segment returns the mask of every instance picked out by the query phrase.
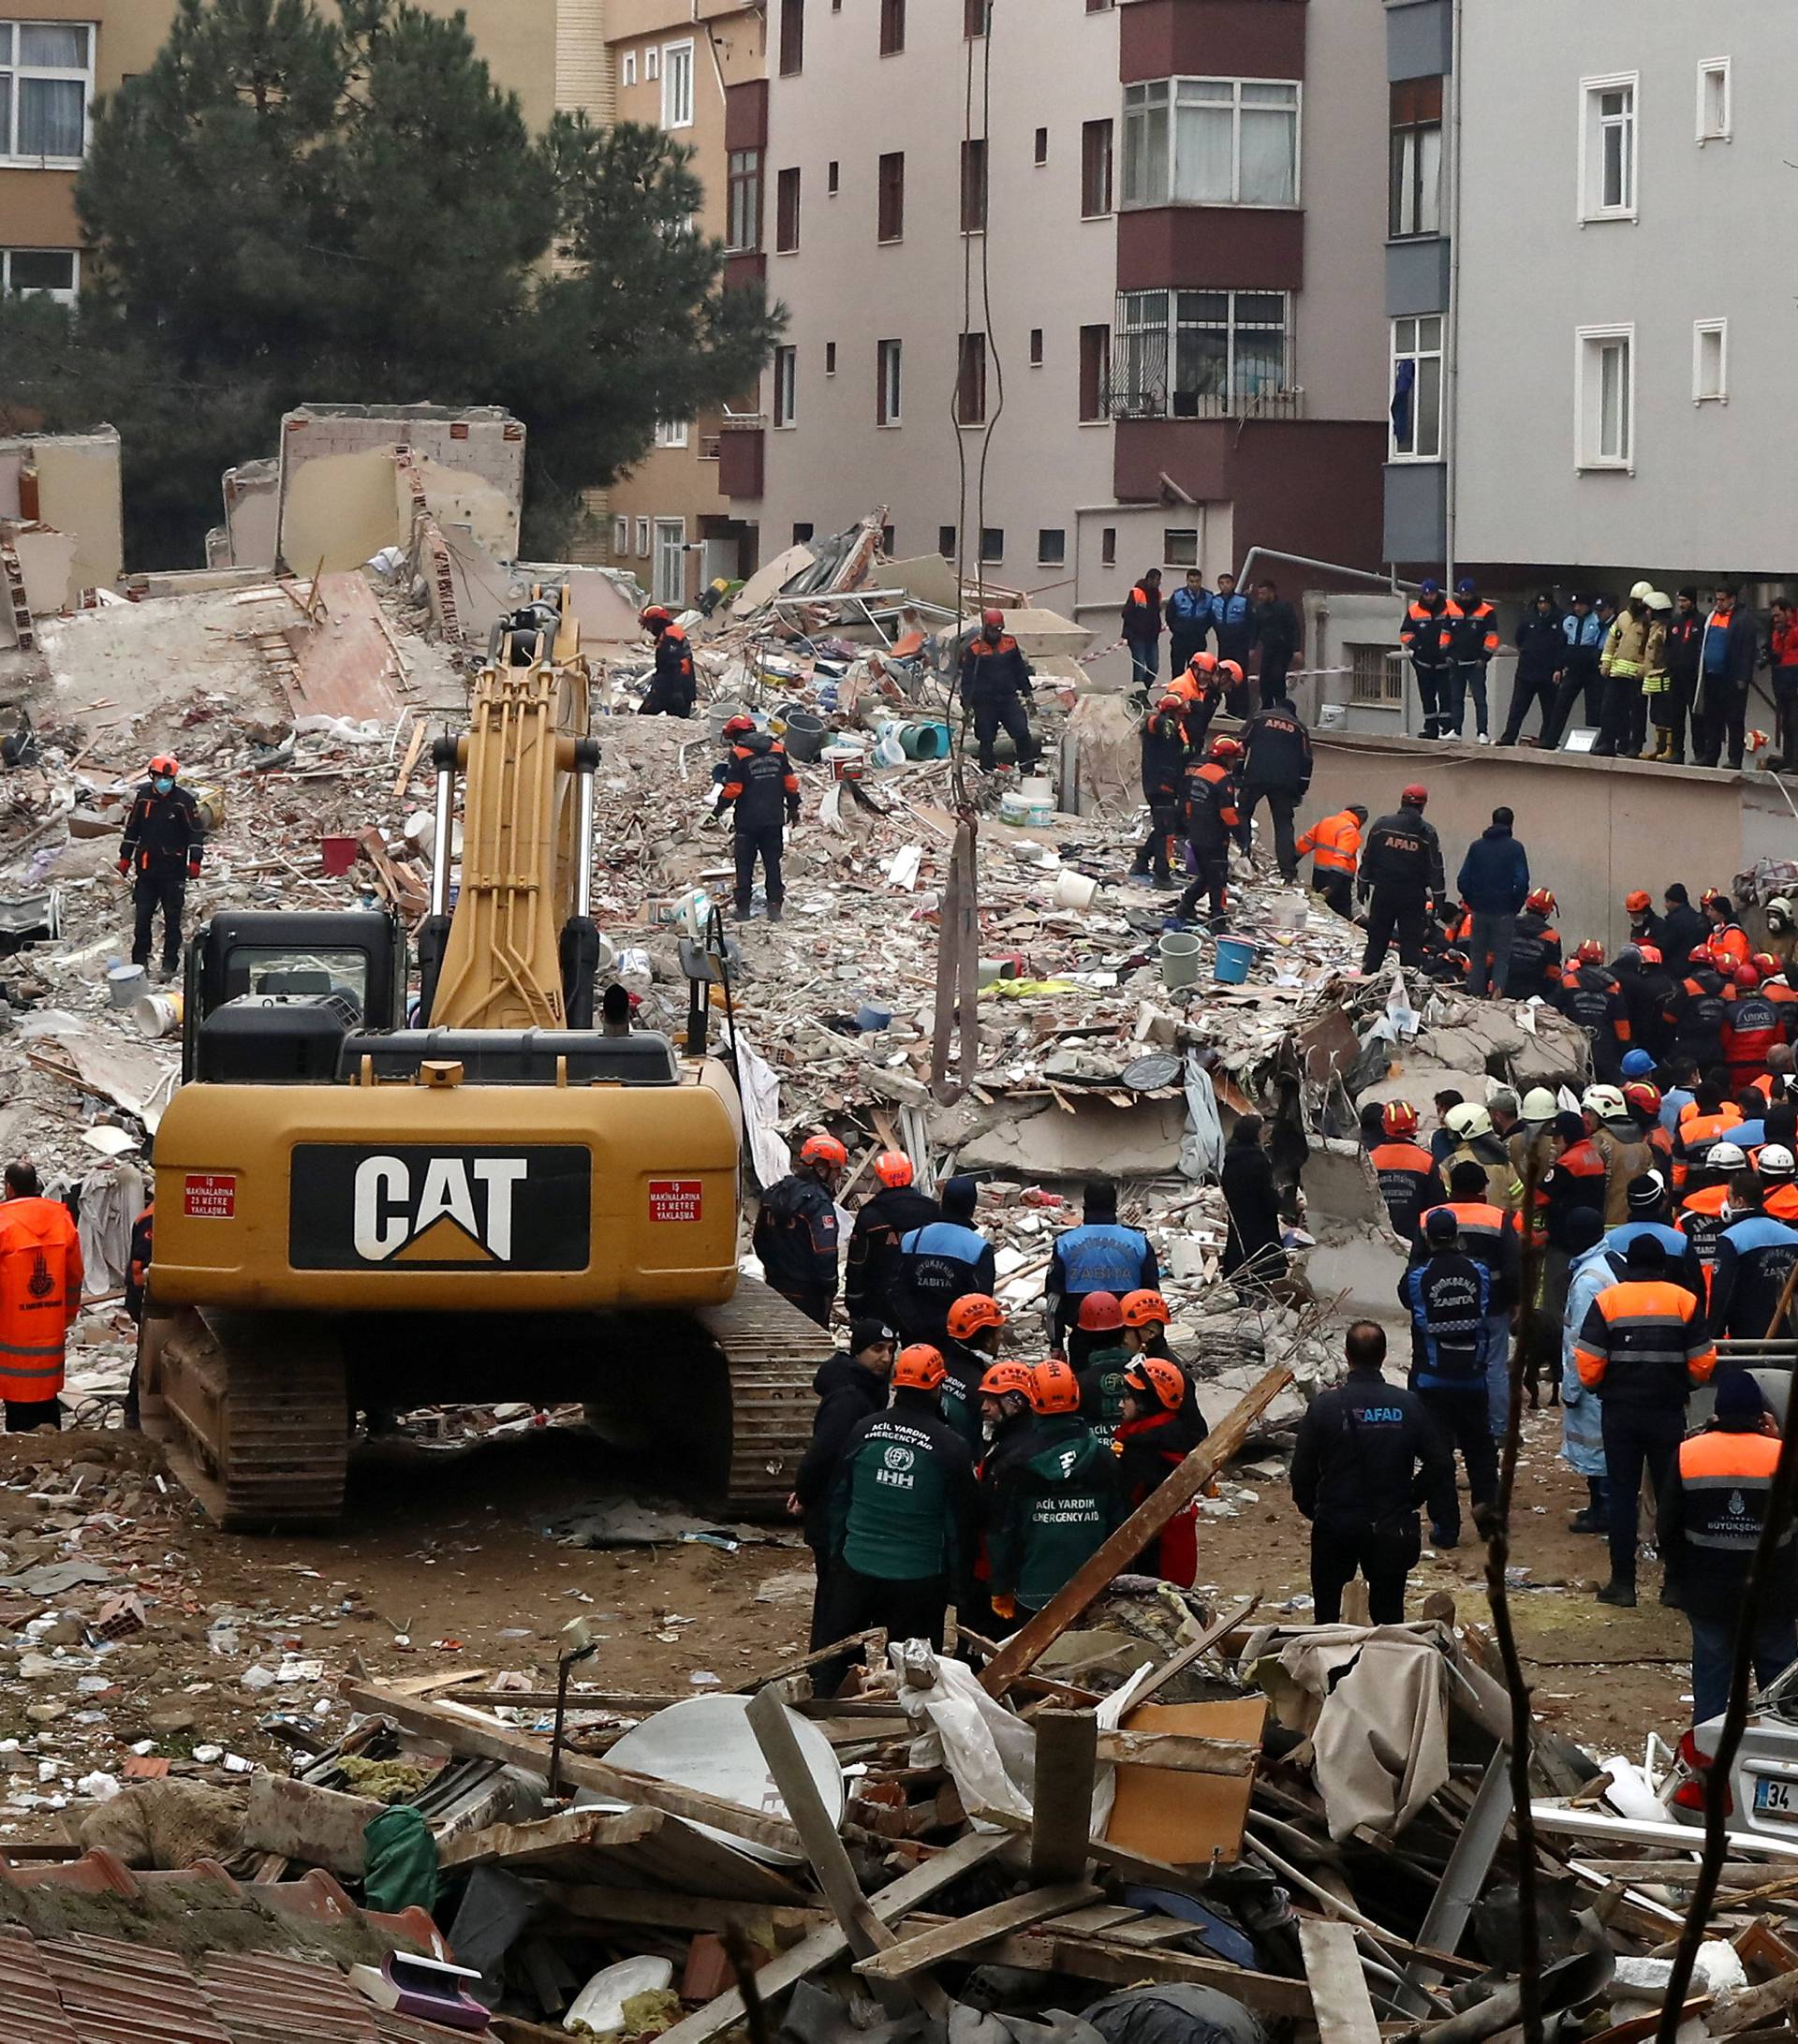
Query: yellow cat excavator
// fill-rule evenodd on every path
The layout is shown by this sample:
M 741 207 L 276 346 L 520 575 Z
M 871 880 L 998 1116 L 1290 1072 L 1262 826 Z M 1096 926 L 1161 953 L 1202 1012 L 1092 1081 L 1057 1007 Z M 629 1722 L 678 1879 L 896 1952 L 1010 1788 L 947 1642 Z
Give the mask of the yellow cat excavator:
M 689 1489 L 740 1515 L 777 1511 L 810 1429 L 810 1378 L 829 1338 L 782 1298 L 738 1275 L 740 1103 L 728 1067 L 704 1056 L 702 1009 L 683 1055 L 662 1034 L 607 1035 L 592 1027 L 599 940 L 589 912 L 597 743 L 589 730 L 589 674 L 566 591 L 525 606 L 501 626 L 475 687 L 468 734 L 437 741 L 434 894 L 419 934 L 417 1012 L 408 1017 L 408 949 L 399 919 L 378 912 L 220 912 L 194 935 L 187 957 L 183 1081 L 157 1131 L 155 1253 L 139 1356 L 141 1418 L 201 1502 L 225 1524 L 273 1530 L 331 1522 L 341 1512 L 353 1416 L 452 1402 L 582 1400 L 614 1428 L 664 1436 Z M 456 775 L 464 775 L 460 887 L 450 886 Z

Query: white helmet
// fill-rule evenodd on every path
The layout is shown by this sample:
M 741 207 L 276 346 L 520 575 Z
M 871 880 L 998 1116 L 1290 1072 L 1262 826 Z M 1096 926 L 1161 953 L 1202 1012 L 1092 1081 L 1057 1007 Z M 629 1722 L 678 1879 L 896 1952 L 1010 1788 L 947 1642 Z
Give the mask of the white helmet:
M 1781 1144 L 1767 1144 L 1761 1147 L 1756 1159 L 1756 1169 L 1761 1179 L 1771 1181 L 1785 1181 L 1798 1175 L 1798 1163 L 1791 1150 Z M 1713 1146 L 1713 1157 L 1717 1146 Z
M 1658 613 L 1670 611 L 1673 608 L 1673 599 L 1664 592 L 1657 590 L 1649 593 L 1643 600 L 1648 609 Z
M 1746 1169 L 1747 1163 L 1746 1155 L 1739 1145 L 1732 1141 L 1718 1140 L 1710 1146 L 1703 1158 L 1703 1168 L 1707 1170 L 1728 1171 L 1732 1172 Z
M 1644 580 L 1637 581 L 1629 590 L 1629 601 L 1644 601 L 1654 595 L 1653 585 Z
M 1475 1103 L 1463 1103 L 1449 1110 L 1443 1122 L 1449 1131 L 1463 1140 L 1469 1140 L 1492 1133 L 1492 1122 L 1486 1108 Z
M 1770 926 L 1776 917 L 1789 929 L 1798 922 L 1798 912 L 1794 911 L 1793 902 L 1789 898 L 1782 896 L 1768 901 L 1766 912 Z
M 1548 1087 L 1539 1086 L 1526 1091 L 1522 1101 L 1522 1115 L 1526 1122 L 1545 1125 L 1553 1121 L 1559 1110 L 1555 1094 Z
M 1601 1120 L 1621 1119 L 1628 1113 L 1627 1104 L 1619 1088 L 1607 1084 L 1596 1084 L 1587 1088 L 1582 1097 L 1581 1107 L 1598 1115 Z

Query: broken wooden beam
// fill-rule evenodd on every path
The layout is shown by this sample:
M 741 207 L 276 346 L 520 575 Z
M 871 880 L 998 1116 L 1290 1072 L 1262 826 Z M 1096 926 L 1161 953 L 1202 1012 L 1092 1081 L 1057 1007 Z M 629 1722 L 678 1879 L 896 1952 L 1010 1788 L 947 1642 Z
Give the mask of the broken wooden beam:
M 1091 1883 L 1074 1881 L 1036 1888 L 954 1920 L 890 1944 L 886 1948 L 856 1963 L 854 1970 L 871 1980 L 897 1981 L 937 1963 L 958 1957 L 1010 1934 L 1095 1902 L 1102 1891 Z
M 1175 1732 L 1134 1731 L 1122 1728 L 1098 1734 L 1097 1752 L 1100 1760 L 1228 1777 L 1251 1775 L 1260 1757 L 1260 1745 L 1249 1742 L 1207 1738 Z
M 1030 1873 L 1032 1881 L 1039 1885 L 1075 1880 L 1087 1865 L 1098 1737 L 1093 1713 L 1047 1709 L 1037 1718 L 1033 1774 Z
M 1366 1981 L 1353 1931 L 1347 1923 L 1302 1916 L 1298 1920 L 1299 1940 L 1320 2044 L 1381 2044 L 1381 2033 Z

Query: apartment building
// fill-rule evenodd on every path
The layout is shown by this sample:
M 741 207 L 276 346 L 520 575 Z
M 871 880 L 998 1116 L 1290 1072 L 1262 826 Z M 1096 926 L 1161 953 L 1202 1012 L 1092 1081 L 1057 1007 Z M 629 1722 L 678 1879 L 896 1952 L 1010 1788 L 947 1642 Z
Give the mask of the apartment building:
M 1391 136 L 1386 284 L 1394 398 L 1385 489 L 1385 553 L 1410 568 L 1468 567 L 1496 593 L 1590 583 L 1764 581 L 1790 570 L 1798 538 L 1798 491 L 1787 460 L 1794 295 L 1776 242 L 1798 194 L 1798 110 L 1787 87 L 1798 51 L 1792 11 L 1776 0 L 1720 0 L 1698 8 L 1614 0 L 1386 0 Z
M 1385 402 L 1378 272 L 1385 140 L 1380 21 L 1373 0 L 773 0 L 766 97 L 742 98 L 731 165 L 754 166 L 765 204 L 735 225 L 739 247 L 790 318 L 755 407 L 723 419 L 722 484 L 735 512 L 757 526 L 761 557 L 888 505 L 892 553 L 957 555 L 1103 632 L 1135 576 L 1157 564 L 1174 581 L 1195 565 L 1211 581 L 1256 547 L 1370 568 L 1378 565 Z M 1307 579 L 1296 565 L 1279 576 L 1293 590 Z
M 765 92 L 765 22 L 762 7 L 739 0 L 606 0 L 608 49 L 618 119 L 660 127 L 693 151 L 704 195 L 697 224 L 704 234 L 736 247 L 754 238 L 750 222 L 760 222 L 759 177 L 739 162 L 727 131 L 745 104 Z M 755 566 L 754 536 L 720 488 L 721 419 L 714 416 L 658 423 L 654 449 L 628 474 L 587 502 L 601 529 L 601 544 L 592 557 L 632 571 L 656 601 L 678 607 L 691 603 L 713 578 L 746 576 Z

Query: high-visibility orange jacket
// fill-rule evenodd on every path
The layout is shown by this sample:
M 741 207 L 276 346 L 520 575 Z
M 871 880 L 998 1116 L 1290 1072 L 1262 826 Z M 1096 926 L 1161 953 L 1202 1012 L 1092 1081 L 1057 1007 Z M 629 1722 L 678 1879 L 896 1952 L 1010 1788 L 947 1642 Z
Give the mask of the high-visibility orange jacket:
M 1728 1221 L 1729 1184 L 1718 1183 L 1688 1195 L 1682 1202 L 1674 1217 L 1673 1226 L 1689 1239 L 1702 1267 L 1707 1299 L 1715 1267 L 1717 1242 Z
M 1728 1131 L 1741 1123 L 1743 1116 L 1732 1102 L 1725 1102 L 1718 1112 L 1707 1115 L 1694 1111 L 1684 1114 L 1674 1139 L 1673 1167 L 1675 1189 L 1697 1189 L 1717 1181 L 1718 1174 L 1708 1172 L 1707 1160 L 1710 1149 L 1718 1141 L 1727 1139 Z
M 1332 871 L 1353 875 L 1356 870 L 1361 843 L 1360 822 L 1351 811 L 1345 811 L 1320 819 L 1297 840 L 1296 850 L 1298 857 L 1314 856 L 1314 872 Z
M 1740 1595 L 1760 1544 L 1780 1452 L 1779 1439 L 1748 1427 L 1715 1427 L 1680 1444 L 1675 1472 L 1662 1492 L 1658 1532 L 1670 1581 L 1677 1580 L 1690 1610 L 1704 1610 L 1718 1599 Z M 1789 1516 L 1777 1534 L 1774 1558 L 1775 1580 L 1765 1584 L 1764 1610 L 1789 1615 L 1792 1605 L 1792 1524 Z
M 1752 956 L 1752 947 L 1745 932 L 1735 923 L 1715 927 L 1710 934 L 1709 941 L 1714 948 L 1721 948 L 1727 951 L 1734 966 L 1750 963 Z
M 79 1315 L 84 1273 L 76 1223 L 61 1202 L 34 1197 L 11 1198 L 0 1203 L 0 1399 L 13 1403 L 37 1403 L 55 1398 L 64 1384 L 66 1335 Z
M 1707 1383 L 1716 1370 L 1717 1355 L 1702 1307 L 1689 1291 L 1667 1279 L 1627 1279 L 1599 1293 L 1589 1308 L 1575 1345 L 1574 1362 L 1583 1387 L 1599 1392 L 1608 1404 L 1684 1410 L 1690 1386 Z

